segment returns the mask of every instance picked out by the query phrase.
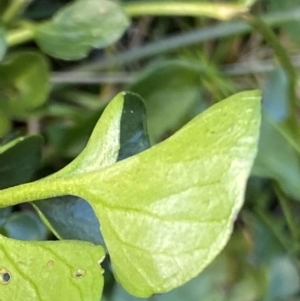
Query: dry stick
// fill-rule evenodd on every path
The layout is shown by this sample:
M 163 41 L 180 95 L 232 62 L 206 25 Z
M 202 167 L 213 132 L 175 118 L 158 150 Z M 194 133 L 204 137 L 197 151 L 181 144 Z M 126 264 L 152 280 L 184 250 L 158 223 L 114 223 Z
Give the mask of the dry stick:
M 138 76 L 138 72 L 105 72 L 83 71 L 65 71 L 61 72 L 53 72 L 50 79 L 52 84 L 81 84 L 79 83 L 88 84 L 111 83 L 118 83 L 127 84 L 131 83 L 136 80 Z M 236 63 L 232 64 L 222 65 L 218 67 L 221 73 L 225 75 L 233 76 L 246 76 L 252 74 L 259 74 L 268 73 L 273 71 L 279 66 L 272 60 L 268 59 L 268 60 L 255 61 Z M 300 67 L 300 55 L 292 56 L 291 58 L 292 63 L 295 69 Z

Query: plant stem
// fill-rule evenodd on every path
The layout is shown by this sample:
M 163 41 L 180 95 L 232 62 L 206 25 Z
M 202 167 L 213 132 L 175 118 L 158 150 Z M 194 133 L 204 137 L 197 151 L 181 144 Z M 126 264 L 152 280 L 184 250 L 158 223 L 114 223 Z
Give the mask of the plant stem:
M 145 45 L 119 54 L 114 56 L 106 57 L 96 62 L 95 61 L 81 66 L 76 70 L 102 70 L 113 66 L 124 65 L 124 64 L 143 59 L 159 54 L 175 50 L 184 47 L 197 44 L 203 42 L 225 37 L 247 33 L 251 31 L 251 27 L 244 21 L 233 21 L 219 24 L 183 33 L 159 40 L 160 41 L 151 42 Z M 268 26 L 273 26 L 293 20 L 300 20 L 300 7 L 291 10 L 277 13 L 273 13 L 262 16 L 262 18 Z
M 81 72 L 72 71 L 68 72 L 53 72 L 51 75 L 51 83 L 56 84 L 81 84 L 85 83 L 90 84 L 109 83 L 107 84 L 114 83 L 123 83 L 127 84 L 132 82 L 136 78 L 136 74 L 132 73 L 112 72 L 108 72 L 99 74 L 99 73 L 96 74 L 92 72 Z
M 129 15 L 133 17 L 149 15 L 162 16 L 203 16 L 210 17 L 223 20 L 226 20 L 231 18 L 238 14 L 247 12 L 248 8 L 244 5 L 239 4 L 219 3 L 217 4 L 204 2 L 198 3 L 194 1 L 178 1 L 174 2 L 168 1 L 160 1 L 150 2 L 144 1 L 146 2 L 139 2 L 127 3 L 123 4 L 123 7 L 127 13 Z
M 138 77 L 139 72 L 105 72 L 101 73 L 92 71 L 62 71 L 58 72 L 52 72 L 50 79 L 51 83 L 55 85 L 58 84 L 67 84 L 74 85 L 82 83 L 89 84 L 110 83 L 114 84 L 115 83 L 129 84 L 135 81 Z M 253 74 L 263 74 L 271 72 L 275 70 L 277 66 L 271 58 L 271 60 L 263 60 L 237 63 L 222 65 L 218 66 L 218 70 L 220 71 L 222 75 L 234 77 L 239 76 L 247 76 Z M 300 68 L 300 56 L 296 55 L 291 58 L 294 68 Z
M 44 179 L 33 182 L 12 187 L 6 189 L 0 190 L 0 208 L 14 205 L 25 202 L 43 199 L 65 195 L 72 194 L 72 191 L 74 191 L 74 182 L 71 177 L 66 179 L 57 179 L 59 180 Z
M 6 36 L 6 41 L 8 46 L 14 46 L 32 40 L 34 37 L 34 32 L 28 28 L 21 28 L 14 30 L 10 30 Z
M 5 11 L 2 17 L 2 22 L 4 23 L 8 23 L 11 21 L 27 7 L 25 6 L 28 6 L 31 1 L 32 0 L 12 0 L 10 4 L 6 10 Z

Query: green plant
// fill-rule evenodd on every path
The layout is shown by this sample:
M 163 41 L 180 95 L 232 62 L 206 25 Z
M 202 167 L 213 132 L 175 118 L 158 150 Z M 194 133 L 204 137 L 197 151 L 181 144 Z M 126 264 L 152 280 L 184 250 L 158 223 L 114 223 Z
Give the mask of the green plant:
M 101 224 L 101 231 L 113 265 L 115 275 L 119 282 L 132 294 L 143 297 L 167 291 L 185 282 L 196 275 L 216 256 L 226 243 L 232 230 L 232 226 L 242 202 L 246 182 L 256 153 L 259 125 L 259 96 L 255 93 L 244 93 L 230 98 L 211 108 L 192 121 L 170 139 L 140 154 L 114 165 L 122 149 L 120 128 L 122 113 L 131 106 L 138 108 L 140 100 L 133 94 L 121 93 L 112 101 L 103 114 L 83 152 L 69 165 L 57 173 L 35 182 L 1 190 L 1 207 L 8 206 L 21 202 L 65 195 L 74 195 L 86 199 L 91 205 Z M 13 251 L 15 242 L 3 238 L 2 242 L 4 267 L 2 279 L 5 283 L 5 274 L 12 278 L 4 289 L 4 294 L 14 297 L 16 288 L 15 284 L 28 275 L 38 275 L 35 269 L 48 267 L 46 262 L 53 262 L 44 281 L 49 281 L 50 274 L 57 264 L 59 277 L 53 277 L 53 287 L 57 286 L 63 276 L 70 283 L 67 292 L 74 285 L 72 275 L 66 276 L 73 268 L 74 277 L 84 277 L 80 273 L 90 275 L 90 283 L 78 282 L 78 288 L 90 301 L 96 298 L 94 289 L 90 291 L 84 291 L 85 285 L 100 287 L 102 279 L 94 282 L 102 274 L 94 267 L 101 263 L 104 252 L 101 247 L 86 246 L 82 243 L 71 245 L 66 248 L 67 243 L 41 243 L 34 250 L 34 245 L 23 244 L 31 248 L 29 258 L 23 255 L 23 246 L 19 241 L 21 253 Z M 33 277 L 28 277 L 35 286 L 41 286 L 43 294 L 36 292 L 36 298 L 51 300 L 56 297 L 58 291 L 52 290 L 48 291 L 43 283 Z M 84 255 L 94 260 L 82 263 L 77 257 L 82 247 L 87 248 Z M 31 256 L 39 257 L 40 263 L 34 261 L 33 266 L 29 265 Z M 83 298 L 72 289 L 72 300 Z M 32 288 L 23 286 L 23 296 L 28 294 Z M 19 260 L 23 261 L 26 268 L 17 267 Z M 131 109 L 131 123 L 135 112 Z M 71 249 L 78 250 L 69 255 Z M 8 253 L 16 253 L 13 257 Z
M 44 9 L 37 1 L 13 0 L 0 3 L 0 175 L 0 300 L 72 300 L 135 301 L 142 297 L 152 301 L 207 300 L 289 300 L 300 289 L 299 266 L 299 221 L 296 214 L 299 197 L 299 125 L 297 113 L 297 76 L 291 59 L 270 26 L 297 19 L 297 8 L 280 14 L 272 12 L 274 4 L 268 5 L 267 14 L 258 19 L 248 12 L 255 1 L 232 1 L 228 3 L 211 3 L 207 1 L 139 1 L 79 0 L 66 5 L 60 0 L 57 7 L 48 0 Z M 262 94 L 256 90 L 258 83 L 232 79 L 229 75 L 245 71 L 220 67 L 236 49 L 236 45 L 248 44 L 242 33 L 250 33 L 250 37 L 260 35 L 274 50 L 279 65 L 268 77 Z M 192 30 L 207 24 L 207 19 L 197 17 L 211 17 L 218 20 L 243 19 Z M 179 36 L 167 38 L 167 33 L 176 31 L 179 26 Z M 254 10 L 263 10 L 259 5 L 272 0 L 260 0 Z M 162 15 L 177 17 L 172 24 L 171 18 L 154 18 Z M 126 31 L 130 25 L 130 17 L 134 18 L 132 31 Z M 292 35 L 291 26 L 284 26 L 285 30 Z M 148 58 L 154 55 L 160 56 L 157 61 Z M 226 37 L 237 34 L 241 35 L 227 40 Z M 218 36 L 218 43 L 209 42 Z M 203 45 L 192 46 L 199 40 Z M 262 96 L 262 125 L 260 122 Z M 127 84 L 120 87 L 118 80 Z M 148 29 L 151 35 L 143 36 Z

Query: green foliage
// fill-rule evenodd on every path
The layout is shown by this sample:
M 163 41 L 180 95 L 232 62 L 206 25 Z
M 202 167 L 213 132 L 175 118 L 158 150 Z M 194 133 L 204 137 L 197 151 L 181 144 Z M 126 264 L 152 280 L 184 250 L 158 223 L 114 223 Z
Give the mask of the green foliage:
M 270 75 L 264 91 L 264 101 L 259 149 L 253 172 L 254 174 L 262 177 L 271 178 L 278 182 L 285 193 L 300 201 L 300 176 L 299 151 L 292 142 L 291 139 L 285 131 L 282 124 L 289 114 L 288 84 L 286 76 L 282 69 L 277 69 Z
M 113 164 L 116 162 L 136 154 L 148 148 L 150 145 L 147 133 L 146 122 L 146 113 L 144 104 L 137 95 L 129 94 L 125 94 L 124 98 L 120 95 L 105 111 L 102 115 L 97 131 L 91 136 L 89 144 L 94 144 L 88 151 L 83 153 L 81 156 L 90 158 L 89 162 L 83 161 L 84 164 L 88 163 L 87 169 L 83 166 L 79 164 L 80 167 L 88 171 L 90 166 L 96 169 L 100 169 Z M 90 205 L 83 199 L 72 196 L 59 197 L 59 198 L 35 202 L 34 205 L 46 221 L 50 224 L 52 229 L 58 237 L 65 239 L 76 239 L 88 241 L 98 244 L 104 243 L 99 227 L 99 223 Z M 72 164 L 79 168 L 76 162 L 81 161 L 79 156 Z M 96 150 L 94 146 L 97 146 Z
M 36 136 L 28 136 L 24 137 L 17 138 L 2 146 L 0 146 L 0 163 L 1 167 L 0 172 L 0 188 L 3 189 L 26 182 L 30 181 L 40 161 L 43 142 L 42 137 Z M 20 171 L 20 166 L 23 168 Z
M 1 0 L 0 8 L 0 300 L 76 300 L 115 301 L 156 300 L 297 301 L 300 295 L 300 284 L 299 153 L 300 125 L 297 87 L 298 76 L 294 67 L 298 65 L 299 42 L 297 29 L 300 8 L 297 1 L 255 0 L 208 1 L 88 0 L 69 1 Z
M 0 255 L 1 265 L 0 274 L 1 296 L 5 296 L 5 300 L 44 300 L 46 301 L 63 299 L 68 301 L 75 300 L 80 301 L 84 299 L 93 300 L 99 300 L 103 286 L 103 271 L 100 265 L 104 257 L 104 252 L 102 246 L 96 246 L 81 242 L 69 242 L 65 241 L 57 242 L 23 242 L 6 238 L 0 235 Z
M 150 139 L 155 142 L 159 141 L 165 132 L 177 127 L 188 111 L 189 112 L 196 102 L 201 102 L 201 97 L 200 78 L 201 74 L 200 69 L 191 63 L 182 61 L 173 61 L 171 62 L 160 62 L 146 68 L 137 81 L 134 82 L 128 89 L 142 96 L 145 101 L 147 109 Z
M 219 103 L 193 120 L 171 138 L 150 150 L 111 166 L 117 159 L 120 147 L 120 122 L 125 101 L 128 97 L 134 99 L 136 95 L 121 93 L 113 100 L 96 126 L 85 149 L 74 161 L 56 174 L 23 187 L 18 188 L 18 196 L 14 192 L 16 187 L 2 191 L 2 205 L 17 203 L 21 201 L 69 194 L 82 197 L 89 202 L 101 224 L 101 229 L 118 281 L 131 293 L 137 296 L 147 297 L 155 293 L 165 292 L 186 282 L 197 275 L 221 250 L 229 238 L 234 220 L 242 204 L 245 185 L 255 156 L 260 122 L 260 96 L 255 92 L 244 92 Z M 203 217 L 199 219 L 199 211 Z M 195 233 L 199 233 L 196 240 Z
M 23 211 L 21 212 L 17 212 L 10 214 L 1 227 L 1 233 L 11 238 L 23 240 L 46 240 L 48 235 L 47 229 L 38 217 L 37 215 L 30 211 Z
M 35 53 L 24 53 L 20 54 L 16 54 L 12 56 L 5 62 L 3 64 L 0 69 L 1 79 L 1 90 L 3 91 L 1 97 L 1 105 L 2 109 L 12 114 L 19 116 L 43 104 L 46 99 L 49 89 L 49 82 L 48 67 L 43 57 Z M 38 87 L 33 87 L 35 83 Z
M 34 28 L 34 34 L 37 42 L 41 49 L 52 56 L 64 59 L 75 60 L 86 56 L 92 48 L 101 48 L 105 47 L 119 39 L 129 24 L 129 20 L 119 5 L 111 1 L 105 0 L 97 1 L 91 0 L 74 3 L 68 6 L 58 12 L 51 21 Z
M 9 120 L 12 118 L 24 118 L 31 112 L 45 102 L 50 89 L 49 76 L 49 68 L 47 62 L 44 57 L 37 53 L 31 52 L 23 52 L 19 54 L 16 53 L 10 56 L 4 61 L 0 67 L 0 108 L 2 113 L 0 116 L 0 123 L 2 114 L 2 124 L 7 124 L 4 128 L 2 135 L 8 131 L 9 127 Z

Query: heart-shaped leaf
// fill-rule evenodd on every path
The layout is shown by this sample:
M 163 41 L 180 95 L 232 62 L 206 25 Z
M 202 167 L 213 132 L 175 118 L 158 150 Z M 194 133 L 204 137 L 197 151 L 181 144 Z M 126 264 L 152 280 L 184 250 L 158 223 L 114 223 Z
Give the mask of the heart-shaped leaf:
M 197 275 L 209 264 L 226 244 L 232 231 L 234 221 L 243 202 L 246 183 L 256 154 L 260 120 L 260 97 L 258 92 L 244 92 L 233 96 L 213 106 L 194 119 L 170 138 L 148 150 L 113 165 L 98 169 L 100 161 L 95 153 L 100 149 L 96 139 L 101 121 L 97 126 L 86 148 L 76 160 L 56 175 L 33 183 L 1 191 L 1 205 L 68 194 L 77 195 L 87 200 L 93 208 L 101 224 L 101 230 L 109 252 L 116 278 L 129 292 L 137 296 L 146 297 L 156 293 L 162 293 L 181 285 Z
M 100 169 L 121 160 L 134 155 L 150 147 L 150 143 L 148 138 L 146 124 L 146 114 L 145 107 L 141 98 L 134 94 L 130 93 L 118 95 L 108 106 L 101 117 L 101 121 L 97 127 L 97 136 L 95 131 L 91 140 L 94 141 L 92 148 L 94 151 L 94 144 L 97 144 L 99 148 L 96 152 L 98 163 L 95 167 Z M 90 205 L 84 200 L 78 197 L 71 196 L 62 197 L 34 202 L 34 205 L 44 220 L 46 220 L 48 225 L 51 225 L 51 229 L 59 238 L 66 239 L 75 239 L 89 241 L 96 244 L 104 244 L 102 236 L 99 227 L 99 222 Z M 93 155 L 92 151 L 88 156 Z M 107 152 L 101 150 L 107 149 Z
M 105 47 L 119 39 L 129 25 L 129 21 L 125 13 L 119 4 L 113 1 L 105 0 L 89 0 L 85 1 L 78 1 L 67 6 L 59 11 L 50 22 L 45 23 L 35 28 L 35 38 L 39 46 L 47 53 L 52 56 L 68 60 L 73 60 L 85 57 L 92 48 L 100 48 Z
M 95 246 L 88 243 L 64 241 L 56 242 L 24 242 L 6 238 L 0 235 L 0 295 L 2 300 L 27 301 L 36 300 L 51 301 L 55 300 L 74 301 L 80 301 L 84 300 L 99 301 L 101 297 L 103 286 L 103 271 L 100 265 L 104 257 L 104 249 L 100 246 Z

